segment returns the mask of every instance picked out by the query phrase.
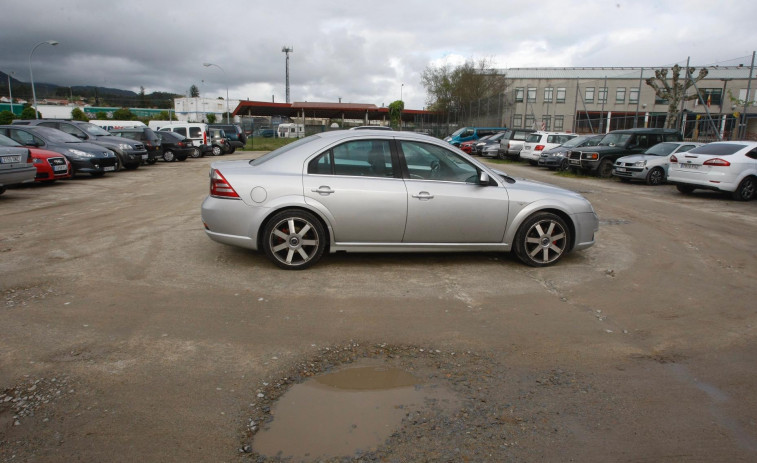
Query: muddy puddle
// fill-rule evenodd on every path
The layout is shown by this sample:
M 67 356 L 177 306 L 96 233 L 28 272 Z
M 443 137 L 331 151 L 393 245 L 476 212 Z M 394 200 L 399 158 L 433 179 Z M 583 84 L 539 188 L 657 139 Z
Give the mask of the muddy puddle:
M 274 420 L 256 434 L 252 443 L 252 449 L 260 455 L 282 458 L 297 462 L 308 462 L 326 458 L 351 456 L 363 452 L 373 451 L 401 426 L 403 417 L 416 410 L 431 406 L 442 408 L 451 412 L 459 408 L 459 401 L 453 393 L 444 387 L 426 383 L 420 378 L 406 371 L 389 366 L 379 361 L 364 360 L 330 373 L 314 377 L 302 383 L 293 386 L 276 402 L 271 411 Z

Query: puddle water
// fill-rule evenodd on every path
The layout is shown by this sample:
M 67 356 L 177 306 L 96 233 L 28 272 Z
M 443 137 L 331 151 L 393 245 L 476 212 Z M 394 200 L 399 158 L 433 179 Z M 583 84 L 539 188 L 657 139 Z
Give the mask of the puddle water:
M 358 364 L 310 379 L 289 389 L 272 408 L 273 420 L 268 428 L 261 429 L 256 435 L 252 444 L 253 450 L 264 456 L 289 458 L 293 461 L 308 462 L 326 458 L 354 455 L 357 450 L 370 451 L 382 443 L 400 427 L 403 417 L 411 411 L 420 409 L 430 401 L 445 409 L 452 410 L 458 406 L 458 400 L 446 389 L 423 384 L 421 379 L 403 370 L 384 366 L 378 363 L 363 361 Z

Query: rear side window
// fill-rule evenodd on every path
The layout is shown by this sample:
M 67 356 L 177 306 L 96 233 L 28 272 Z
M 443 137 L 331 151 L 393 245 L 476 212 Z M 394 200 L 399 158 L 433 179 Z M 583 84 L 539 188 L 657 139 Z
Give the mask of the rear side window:
M 512 138 L 514 140 L 525 141 L 531 134 L 527 132 L 515 132 Z
M 323 153 L 309 163 L 307 171 L 311 174 L 380 177 L 393 177 L 394 173 L 389 140 L 361 140 L 348 142 L 335 147 Z
M 720 156 L 724 156 L 731 155 L 747 147 L 747 145 L 740 144 L 710 143 L 709 144 L 703 145 L 690 150 L 689 153 L 694 154 L 702 154 Z
M 192 138 L 201 138 L 202 136 L 202 129 L 199 127 L 190 127 L 189 130 L 189 137 Z
M 525 140 L 527 142 L 533 143 L 538 142 L 541 140 L 541 135 L 539 134 L 529 134 Z

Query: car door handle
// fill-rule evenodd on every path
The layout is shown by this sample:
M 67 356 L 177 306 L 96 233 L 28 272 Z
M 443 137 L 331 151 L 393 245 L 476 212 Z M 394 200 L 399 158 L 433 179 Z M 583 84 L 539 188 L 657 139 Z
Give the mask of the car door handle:
M 434 196 L 429 193 L 425 191 L 421 191 L 416 195 L 412 195 L 413 198 L 416 198 L 422 200 L 429 200 L 434 198 Z
M 321 195 L 328 195 L 333 193 L 336 191 L 332 190 L 329 186 L 320 186 L 319 188 L 315 189 L 311 189 L 312 192 L 317 193 Z

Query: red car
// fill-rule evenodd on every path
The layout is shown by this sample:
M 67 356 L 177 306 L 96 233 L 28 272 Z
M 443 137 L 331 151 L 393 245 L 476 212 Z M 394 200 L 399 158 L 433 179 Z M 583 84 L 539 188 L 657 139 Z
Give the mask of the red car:
M 471 141 L 466 141 L 461 143 L 459 147 L 459 149 L 468 154 L 474 154 L 473 151 L 475 149 L 475 145 L 480 140 L 469 140 Z
M 56 152 L 37 148 L 29 148 L 33 160 L 33 164 L 37 170 L 35 182 L 52 182 L 56 180 L 71 178 L 71 166 L 68 160 L 62 155 Z

